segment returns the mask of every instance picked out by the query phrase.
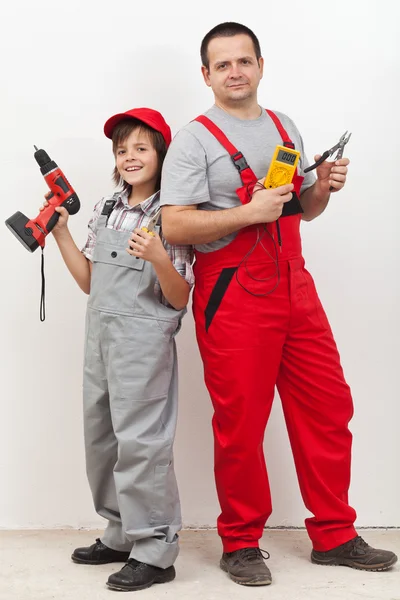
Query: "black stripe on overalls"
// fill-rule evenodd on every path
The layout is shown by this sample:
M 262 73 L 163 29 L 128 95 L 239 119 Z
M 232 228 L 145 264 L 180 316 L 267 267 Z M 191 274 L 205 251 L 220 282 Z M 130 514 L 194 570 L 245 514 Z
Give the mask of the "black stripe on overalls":
M 207 304 L 205 311 L 205 328 L 207 332 L 227 290 L 232 279 L 238 268 L 238 267 L 223 268 L 215 284 Z

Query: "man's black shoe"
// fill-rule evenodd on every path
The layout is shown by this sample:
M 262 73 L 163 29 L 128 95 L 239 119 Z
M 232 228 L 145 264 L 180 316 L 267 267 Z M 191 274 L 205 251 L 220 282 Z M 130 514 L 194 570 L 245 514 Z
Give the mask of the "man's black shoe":
M 359 535 L 348 542 L 326 552 L 320 552 L 313 550 L 311 554 L 311 561 L 316 564 L 323 565 L 341 565 L 365 571 L 385 571 L 394 565 L 397 561 L 397 557 L 393 552 L 384 550 L 376 549 L 369 546 Z
M 115 562 L 124 562 L 128 560 L 130 552 L 123 552 L 114 550 L 106 546 L 97 538 L 95 543 L 89 547 L 82 547 L 75 549 L 71 557 L 72 561 L 81 564 L 100 565 Z
M 257 586 L 270 585 L 272 582 L 271 574 L 268 568 L 264 563 L 262 551 L 258 548 L 249 547 L 240 549 L 236 551 L 223 554 L 220 563 L 221 569 L 228 573 L 231 579 L 238 584 L 249 586 Z
M 146 589 L 156 583 L 164 583 L 172 581 L 176 575 L 174 565 L 164 569 L 143 563 L 133 559 L 129 559 L 124 567 L 119 571 L 113 574 L 108 578 L 107 585 L 110 589 L 118 591 L 133 591 Z

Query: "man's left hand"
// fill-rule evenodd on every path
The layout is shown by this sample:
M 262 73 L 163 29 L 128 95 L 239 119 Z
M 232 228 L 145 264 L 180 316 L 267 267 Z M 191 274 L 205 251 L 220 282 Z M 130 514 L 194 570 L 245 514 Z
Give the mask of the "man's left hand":
M 320 189 L 324 192 L 331 193 L 337 192 L 343 188 L 346 182 L 346 178 L 348 170 L 348 166 L 350 162 L 348 158 L 344 157 L 334 162 L 324 161 L 316 170 L 316 172 Z M 314 157 L 315 162 L 321 157 L 318 155 Z M 332 186 L 332 190 L 328 189 Z

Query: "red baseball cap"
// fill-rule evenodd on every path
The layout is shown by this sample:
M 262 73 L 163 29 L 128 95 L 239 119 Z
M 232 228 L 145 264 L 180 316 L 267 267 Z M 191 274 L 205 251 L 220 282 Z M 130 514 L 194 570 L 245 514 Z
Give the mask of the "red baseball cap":
M 116 125 L 123 120 L 131 117 L 139 120 L 162 134 L 167 146 L 170 145 L 172 137 L 170 128 L 159 111 L 148 108 L 135 108 L 123 113 L 117 114 L 109 118 L 104 125 L 104 134 L 110 139 L 112 139 L 112 134 Z

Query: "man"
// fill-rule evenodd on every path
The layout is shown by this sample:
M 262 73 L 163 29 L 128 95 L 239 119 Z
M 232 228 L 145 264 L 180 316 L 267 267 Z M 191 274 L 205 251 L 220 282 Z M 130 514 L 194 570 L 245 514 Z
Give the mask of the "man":
M 182 129 L 174 139 L 164 164 L 161 197 L 164 236 L 171 244 L 194 244 L 196 252 L 194 306 L 197 339 L 204 364 L 205 380 L 214 406 L 215 470 L 216 483 L 221 509 L 217 524 L 224 550 L 220 565 L 235 582 L 246 585 L 270 585 L 271 576 L 258 545 L 272 506 L 263 450 L 263 439 L 276 384 L 281 398 L 303 500 L 314 517 L 305 521 L 313 546 L 311 560 L 319 564 L 348 566 L 365 570 L 386 570 L 398 560 L 392 552 L 373 549 L 358 536 L 353 525 L 357 514 L 348 504 L 352 437 L 347 426 L 353 414 L 352 397 L 344 378 L 333 336 L 310 275 L 305 269 L 301 251 L 300 219 L 310 221 L 324 212 L 332 193 L 338 192 L 346 182 L 348 158 L 323 163 L 316 169 L 316 180 L 310 172 L 303 178 L 296 173 L 292 183 L 268 190 L 256 180 L 263 182 L 277 144 L 301 151 L 299 170 L 308 167 L 301 137 L 293 122 L 284 115 L 265 110 L 258 105 L 257 89 L 264 70 L 258 38 L 246 27 L 236 23 L 222 23 L 205 35 L 201 48 L 203 78 L 214 94 L 216 104 L 206 113 Z

